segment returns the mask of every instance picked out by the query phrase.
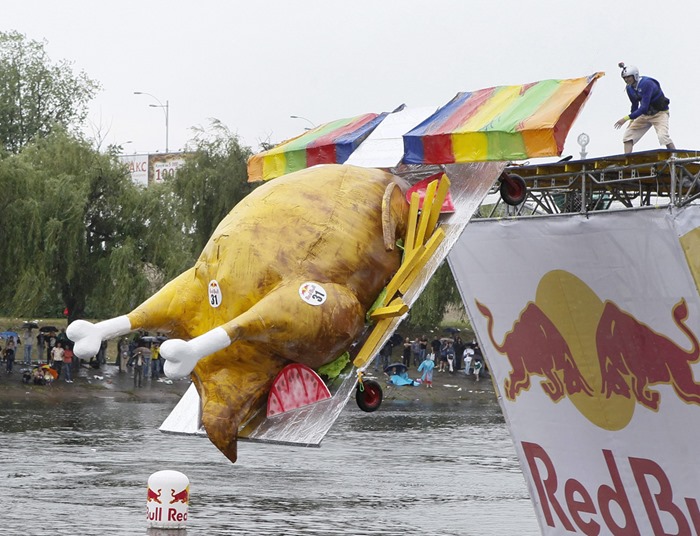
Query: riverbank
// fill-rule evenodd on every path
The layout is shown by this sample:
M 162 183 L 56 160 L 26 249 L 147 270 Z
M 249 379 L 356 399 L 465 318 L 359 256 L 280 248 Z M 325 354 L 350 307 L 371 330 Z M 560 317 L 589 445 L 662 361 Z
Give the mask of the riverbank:
M 467 376 L 461 370 L 453 373 L 435 371 L 433 375 L 433 387 L 429 388 L 424 385 L 412 386 L 396 386 L 388 383 L 384 380 L 380 381 L 384 394 L 384 401 L 400 401 L 435 404 L 455 402 L 465 400 L 472 400 L 476 398 L 495 397 L 493 385 L 490 377 L 483 377 L 477 382 L 473 375 Z M 419 374 L 409 368 L 408 374 L 411 379 L 421 378 Z
M 189 378 L 178 380 L 163 379 L 159 381 L 148 379 L 144 381 L 141 388 L 134 388 L 132 372 L 119 372 L 117 366 L 106 364 L 97 369 L 86 364 L 82 365 L 78 373 L 74 374 L 73 383 L 64 382 L 63 377 L 54 381 L 49 385 L 36 385 L 30 382 L 26 384 L 22 382 L 22 371 L 25 367 L 20 363 L 15 363 L 12 374 L 6 373 L 3 362 L 0 374 L 0 401 L 42 400 L 53 401 L 99 398 L 117 398 L 150 401 L 166 401 L 171 400 L 175 405 L 190 384 Z
M 107 364 L 97 369 L 84 364 L 74 378 L 74 383 L 67 383 L 61 378 L 48 385 L 26 384 L 22 382 L 22 373 L 23 365 L 16 363 L 12 374 L 6 374 L 3 362 L 0 374 L 0 401 L 44 400 L 49 401 L 75 400 L 97 398 L 116 398 L 137 401 L 172 401 L 174 406 L 190 385 L 190 379 L 172 380 L 165 378 L 158 380 L 145 379 L 142 388 L 134 388 L 131 371 L 120 372 L 116 366 Z M 490 378 L 482 378 L 477 383 L 473 376 L 467 376 L 460 371 L 451 374 L 446 372 L 442 373 L 435 371 L 433 381 L 433 388 L 428 388 L 424 385 L 398 387 L 387 383 L 386 378 L 383 374 L 377 378 L 382 387 L 385 401 L 398 401 L 422 403 L 449 403 L 462 400 L 469 400 L 476 397 L 495 396 Z M 413 368 L 408 370 L 409 377 L 413 379 L 421 377 Z

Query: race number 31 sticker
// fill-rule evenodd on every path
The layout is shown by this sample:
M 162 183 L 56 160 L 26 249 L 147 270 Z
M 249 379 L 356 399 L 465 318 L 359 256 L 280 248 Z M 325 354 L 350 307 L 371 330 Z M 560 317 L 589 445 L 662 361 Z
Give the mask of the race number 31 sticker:
M 304 282 L 299 289 L 299 294 L 303 301 L 311 305 L 321 305 L 326 301 L 327 295 L 325 290 L 319 284 L 311 282 Z
M 222 299 L 222 293 L 219 285 L 216 280 L 211 280 L 208 287 L 208 292 L 209 302 L 212 307 L 217 308 L 220 306 Z

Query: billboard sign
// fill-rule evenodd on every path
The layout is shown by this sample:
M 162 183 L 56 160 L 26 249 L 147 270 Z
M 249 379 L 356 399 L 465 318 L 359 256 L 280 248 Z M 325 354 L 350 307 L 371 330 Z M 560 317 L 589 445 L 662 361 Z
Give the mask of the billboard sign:
M 161 183 L 176 176 L 177 170 L 183 166 L 187 158 L 191 153 L 177 152 L 179 153 L 119 155 L 118 160 L 127 166 L 132 180 L 135 184 L 145 187 Z
M 494 383 L 530 492 L 543 534 L 698 534 L 700 530 L 700 475 L 693 446 L 700 442 L 700 313 L 698 249 L 700 245 L 700 207 L 690 206 L 676 211 L 646 210 L 509 220 L 471 221 L 448 258 L 490 369 Z

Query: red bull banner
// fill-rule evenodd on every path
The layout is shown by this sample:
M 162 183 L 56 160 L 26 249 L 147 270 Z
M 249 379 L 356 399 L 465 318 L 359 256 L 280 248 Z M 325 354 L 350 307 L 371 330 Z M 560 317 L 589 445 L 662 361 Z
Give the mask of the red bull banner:
M 524 473 L 543 534 L 700 535 L 700 466 L 696 450 L 700 437 L 700 207 L 690 206 L 680 209 L 646 209 L 493 221 L 472 220 L 448 257 L 469 316 L 483 350 Z

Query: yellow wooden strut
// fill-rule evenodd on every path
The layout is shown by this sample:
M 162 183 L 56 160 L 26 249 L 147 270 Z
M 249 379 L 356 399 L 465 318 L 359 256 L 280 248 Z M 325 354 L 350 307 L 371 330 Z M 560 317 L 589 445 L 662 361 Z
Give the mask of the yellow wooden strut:
M 370 318 L 377 322 L 353 362 L 356 368 L 362 368 L 379 350 L 379 342 L 390 327 L 394 317 L 404 315 L 409 308 L 397 293 L 405 294 L 435 252 L 446 235 L 441 228 L 435 229 L 443 203 L 449 190 L 450 182 L 444 173 L 440 181 L 435 180 L 427 186 L 419 216 L 420 195 L 415 192 L 411 195 L 407 229 L 404 244 L 404 256 L 401 265 L 387 286 L 383 306 L 370 313 Z

